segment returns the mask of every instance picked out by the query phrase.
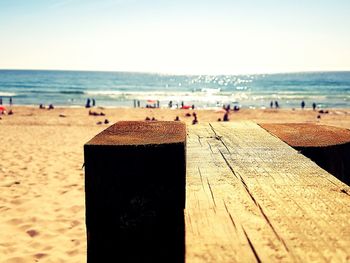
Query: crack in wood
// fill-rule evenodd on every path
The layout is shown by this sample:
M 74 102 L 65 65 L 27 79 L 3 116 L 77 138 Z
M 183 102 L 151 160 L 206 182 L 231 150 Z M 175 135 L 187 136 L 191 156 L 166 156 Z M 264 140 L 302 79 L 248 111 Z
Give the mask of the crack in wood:
M 212 149 L 212 147 L 208 141 L 207 143 L 211 152 L 214 153 Z
M 230 164 L 222 152 L 219 149 L 219 151 L 221 155 L 225 161 L 228 167 L 237 179 L 239 179 L 243 185 L 246 191 L 256 206 L 258 206 L 258 204 L 254 197 L 250 191 L 243 178 L 239 174 L 235 172 Z
M 233 174 L 237 179 L 240 179 L 237 175 L 235 171 L 234 171 L 232 167 L 228 162 L 226 158 L 220 149 L 219 151 L 222 157 L 225 161 L 227 165 Z
M 350 195 L 346 189 L 342 189 L 339 191 L 345 194 L 350 196 Z
M 207 182 L 209 189 L 211 193 L 212 198 L 215 208 L 216 206 L 216 204 L 213 192 L 211 188 L 211 186 L 207 177 Z
M 203 190 L 204 190 L 204 186 L 203 181 L 202 174 L 200 169 L 198 165 L 197 169 L 198 167 L 198 170 L 200 177 L 201 182 Z
M 237 233 L 237 228 L 232 216 L 227 207 L 225 200 L 223 198 L 223 201 L 226 211 L 227 212 L 232 223 Z
M 242 229 L 246 238 L 251 249 L 257 262 L 260 263 L 262 262 L 257 253 L 255 248 L 247 234 L 244 228 L 243 227 L 242 225 Z
M 227 165 L 231 171 L 242 183 L 246 191 L 254 203 L 259 209 L 264 218 L 280 242 L 282 243 L 285 248 L 288 253 L 289 251 L 289 250 L 284 240 L 277 232 L 270 221 L 260 205 L 256 200 L 249 189 L 242 176 L 237 172 L 238 173 L 235 172 L 230 164 L 227 159 L 221 151 L 219 150 L 220 153 L 225 161 Z
M 279 235 L 269 219 L 265 213 L 259 203 L 258 206 L 258 207 L 261 213 L 268 224 L 278 239 L 283 245 L 285 248 L 288 253 L 289 251 L 289 250 L 283 238 Z
M 190 214 L 187 214 L 188 218 L 187 216 L 192 233 L 193 231 L 193 227 L 191 218 Z
M 217 134 L 215 130 L 211 124 L 209 123 L 210 126 L 215 135 L 215 139 L 219 140 L 221 142 L 228 152 L 228 153 L 232 154 L 231 153 L 228 147 L 222 139 L 222 136 L 217 135 Z
M 202 148 L 203 146 L 201 140 L 201 136 L 197 135 L 198 141 L 201 146 Z

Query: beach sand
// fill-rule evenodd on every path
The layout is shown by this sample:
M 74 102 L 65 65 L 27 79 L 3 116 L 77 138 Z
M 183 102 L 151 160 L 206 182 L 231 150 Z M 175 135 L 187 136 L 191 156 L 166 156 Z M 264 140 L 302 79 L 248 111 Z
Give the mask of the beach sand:
M 185 113 L 193 111 L 164 109 L 104 109 L 94 108 L 93 111 L 104 112 L 107 116 L 89 116 L 86 108 L 57 108 L 53 110 L 42 110 L 31 107 L 13 107 L 14 115 L 1 115 L 0 126 L 1 137 L 0 192 L 0 262 L 86 262 L 85 209 L 83 155 L 83 145 L 96 134 L 115 122 L 121 120 L 143 120 L 147 117 L 154 117 L 159 120 L 173 120 L 177 116 L 188 124 L 192 122 L 193 117 L 184 117 Z M 350 129 L 350 109 L 330 109 L 328 114 L 323 114 L 310 110 L 296 110 L 286 109 L 268 110 L 242 110 L 230 114 L 230 121 L 250 120 L 259 123 L 310 123 L 325 124 Z M 216 112 L 212 110 L 196 110 L 200 122 L 213 122 L 223 118 L 223 112 Z M 109 119 L 110 124 L 99 125 L 95 123 Z M 319 120 L 316 115 L 322 116 Z

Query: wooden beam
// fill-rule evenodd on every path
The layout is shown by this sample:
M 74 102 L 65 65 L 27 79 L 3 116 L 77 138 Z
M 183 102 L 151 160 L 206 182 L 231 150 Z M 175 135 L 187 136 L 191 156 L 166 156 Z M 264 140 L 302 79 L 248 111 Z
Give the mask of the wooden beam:
M 185 159 L 186 131 L 185 124 L 178 122 L 118 122 L 96 136 L 84 146 L 85 162 L 86 218 L 86 223 L 88 238 L 88 262 L 184 262 L 184 217 L 185 195 Z
M 284 124 L 259 124 L 259 125 L 285 142 L 315 162 L 321 167 L 336 177 L 343 182 L 349 185 L 350 183 L 350 130 L 331 126 L 314 124 L 298 123 L 288 123 Z
M 235 123 L 216 123 L 199 125 L 188 127 L 186 202 L 185 216 L 186 230 L 186 262 L 346 262 L 350 260 L 350 188 L 322 169 L 309 159 L 257 125 L 249 122 L 237 122 Z
M 277 124 L 273 123 L 263 123 L 259 125 L 271 133 L 275 135 L 292 147 L 323 147 L 339 145 L 350 143 L 350 130 L 343 128 L 336 127 L 325 125 L 321 125 L 310 123 L 281 123 Z

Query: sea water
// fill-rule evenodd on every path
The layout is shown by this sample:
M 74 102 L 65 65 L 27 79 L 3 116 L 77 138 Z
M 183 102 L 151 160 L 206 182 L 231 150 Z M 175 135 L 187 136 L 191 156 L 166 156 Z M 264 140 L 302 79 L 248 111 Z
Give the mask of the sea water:
M 167 107 L 170 100 L 174 106 L 184 104 L 204 108 L 220 107 L 224 104 L 237 105 L 244 108 L 268 108 L 271 101 L 278 101 L 281 108 L 289 108 L 300 107 L 301 101 L 305 101 L 306 107 L 310 107 L 314 101 L 320 108 L 350 108 L 350 72 L 324 72 L 242 75 L 175 75 L 117 72 L 62 71 L 12 70 L 0 70 L 0 97 L 6 105 L 11 97 L 15 105 L 26 105 L 53 104 L 57 106 L 84 106 L 88 98 L 95 99 L 97 106 L 110 107 L 133 107 L 135 100 L 140 100 L 141 107 L 158 100 L 161 107 Z

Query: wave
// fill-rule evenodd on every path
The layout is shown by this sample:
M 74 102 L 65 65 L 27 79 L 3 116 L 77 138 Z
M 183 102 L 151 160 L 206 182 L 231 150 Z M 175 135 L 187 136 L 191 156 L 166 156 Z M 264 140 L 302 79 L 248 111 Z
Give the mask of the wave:
M 216 104 L 219 102 L 229 103 L 227 102 L 238 102 L 236 101 L 247 99 L 248 97 L 244 92 L 238 92 L 234 94 L 231 92 L 221 92 L 216 94 L 200 91 L 193 92 L 189 91 L 152 91 L 148 92 L 142 91 L 118 91 L 102 90 L 100 91 L 87 91 L 86 95 L 93 97 L 100 100 L 132 101 L 134 99 L 143 101 L 152 100 L 158 100 L 163 102 L 167 102 L 172 101 L 175 103 L 182 101 L 186 103 L 195 103 Z
M 73 91 L 59 91 L 59 93 L 64 94 L 71 94 L 82 95 L 86 93 L 83 91 L 71 90 Z
M 35 90 L 31 90 L 21 91 L 24 93 L 41 94 L 67 94 L 80 95 L 84 95 L 85 93 L 84 91 L 76 90 L 37 90 L 33 89 Z
M 0 91 L 0 96 L 3 97 L 13 97 L 17 95 L 16 93 L 10 92 L 6 92 Z
M 115 91 L 111 90 L 87 91 L 84 93 L 89 96 L 101 99 L 109 99 L 125 101 L 134 99 L 141 100 L 179 101 L 189 102 L 187 101 L 199 102 L 210 102 L 208 103 L 216 102 L 239 101 L 276 100 L 274 99 L 282 100 L 295 101 L 308 100 L 325 101 L 329 99 L 338 99 L 342 97 L 348 98 L 342 94 L 335 94 L 329 95 L 310 92 L 306 93 L 302 92 L 266 92 L 257 91 L 259 92 L 241 90 L 229 91 L 219 91 L 219 89 L 211 89 L 207 93 L 208 89 L 202 89 L 199 91 L 150 91 L 149 92 L 143 91 Z
M 204 92 L 212 94 L 216 94 L 220 92 L 222 90 L 219 88 L 202 88 L 201 91 Z

